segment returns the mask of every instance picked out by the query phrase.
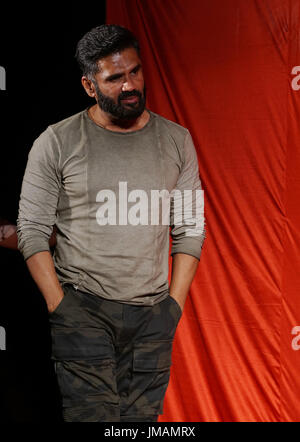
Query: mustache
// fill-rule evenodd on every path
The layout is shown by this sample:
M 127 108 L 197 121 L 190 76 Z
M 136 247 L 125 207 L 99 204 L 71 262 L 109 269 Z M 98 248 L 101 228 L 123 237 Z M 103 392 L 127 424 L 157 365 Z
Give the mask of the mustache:
M 119 101 L 123 99 L 125 99 L 133 96 L 137 96 L 138 98 L 142 98 L 142 94 L 138 90 L 134 90 L 132 91 L 125 91 L 120 94 L 118 98 Z

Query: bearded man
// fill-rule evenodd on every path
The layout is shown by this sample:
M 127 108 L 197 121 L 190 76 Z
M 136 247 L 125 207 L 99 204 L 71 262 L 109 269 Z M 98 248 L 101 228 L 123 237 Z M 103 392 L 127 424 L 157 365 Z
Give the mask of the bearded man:
M 52 356 L 61 393 L 64 420 L 71 422 L 156 421 L 163 410 L 163 401 L 169 380 L 173 339 L 189 289 L 198 265 L 205 234 L 202 198 L 181 201 L 184 192 L 202 192 L 196 153 L 189 130 L 152 112 L 145 107 L 146 91 L 138 41 L 130 31 L 118 25 L 101 25 L 89 31 L 77 44 L 76 57 L 82 72 L 81 82 L 87 94 L 97 101 L 94 105 L 64 120 L 49 126 L 35 141 L 30 151 L 21 191 L 17 231 L 19 248 L 23 254 L 30 272 L 46 301 L 52 333 Z M 139 204 L 138 199 L 149 197 L 152 191 L 160 191 L 160 204 L 154 208 L 149 204 Z M 171 227 L 172 242 L 172 277 L 170 287 L 168 280 L 169 237 Z M 49 250 L 49 240 L 55 224 L 57 245 L 52 256 Z M 160 211 L 163 205 L 168 208 L 169 222 L 163 222 Z M 128 192 L 128 198 L 120 198 L 119 190 Z M 175 196 L 166 205 L 166 194 Z M 103 190 L 111 198 L 103 198 Z

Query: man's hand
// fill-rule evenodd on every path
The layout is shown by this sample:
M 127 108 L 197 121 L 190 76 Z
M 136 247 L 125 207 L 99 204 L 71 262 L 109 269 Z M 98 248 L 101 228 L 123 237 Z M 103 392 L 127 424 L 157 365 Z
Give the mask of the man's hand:
M 199 262 L 199 260 L 193 256 L 181 253 L 177 253 L 173 256 L 172 269 L 172 273 L 170 287 L 170 295 L 174 298 L 181 308 L 182 312 L 184 307 L 185 302 L 190 286 L 195 275 Z
M 58 307 L 65 295 L 61 296 L 59 296 L 59 297 L 55 302 L 51 301 L 52 302 L 47 303 L 47 307 L 48 311 L 50 314 Z
M 53 260 L 51 255 L 49 251 L 42 251 L 33 255 L 27 259 L 26 263 L 31 274 L 39 289 L 43 295 L 45 299 L 48 309 L 49 313 L 53 312 L 62 300 L 64 296 L 64 293 L 56 274 Z

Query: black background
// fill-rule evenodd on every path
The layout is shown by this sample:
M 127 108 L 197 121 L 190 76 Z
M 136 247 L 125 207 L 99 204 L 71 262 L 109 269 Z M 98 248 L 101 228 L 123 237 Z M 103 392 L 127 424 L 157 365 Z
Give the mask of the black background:
M 29 151 L 35 138 L 51 124 L 66 118 L 92 104 L 91 100 L 86 94 L 80 82 L 81 75 L 74 56 L 77 42 L 91 28 L 105 22 L 105 0 L 84 4 L 69 2 L 69 8 L 62 9 L 62 5 L 42 2 L 33 6 L 24 2 L 22 7 L 13 2 L 5 6 L 1 3 L 0 22 L 0 65 L 6 69 L 6 91 L 0 91 L 0 187 L 1 191 L 0 216 L 16 224 L 21 185 Z M 6 351 L 0 351 L 0 422 L 61 422 L 59 396 L 53 366 L 50 358 L 51 342 L 47 311 L 45 302 L 30 276 L 20 252 L 0 247 L 0 326 L 5 327 L 6 333 Z

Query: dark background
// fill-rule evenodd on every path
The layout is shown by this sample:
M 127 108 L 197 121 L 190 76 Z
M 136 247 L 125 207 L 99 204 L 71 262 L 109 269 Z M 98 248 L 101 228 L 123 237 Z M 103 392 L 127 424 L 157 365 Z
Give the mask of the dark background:
M 6 91 L 0 91 L 0 188 L 1 193 L 0 216 L 16 224 L 20 191 L 28 154 L 34 140 L 48 126 L 80 111 L 92 103 L 80 83 L 81 76 L 74 57 L 77 41 L 91 28 L 105 22 L 105 0 L 100 0 L 92 5 L 71 3 L 68 11 L 49 3 L 35 8 L 25 3 L 22 7 L 12 2 L 10 6 L 1 5 L 0 28 L 0 65 L 6 69 Z M 53 365 L 50 359 L 51 341 L 46 305 L 42 296 L 30 276 L 20 252 L 0 247 L 0 325 L 6 328 L 6 351 L 0 351 L 0 422 L 61 422 L 59 397 Z

